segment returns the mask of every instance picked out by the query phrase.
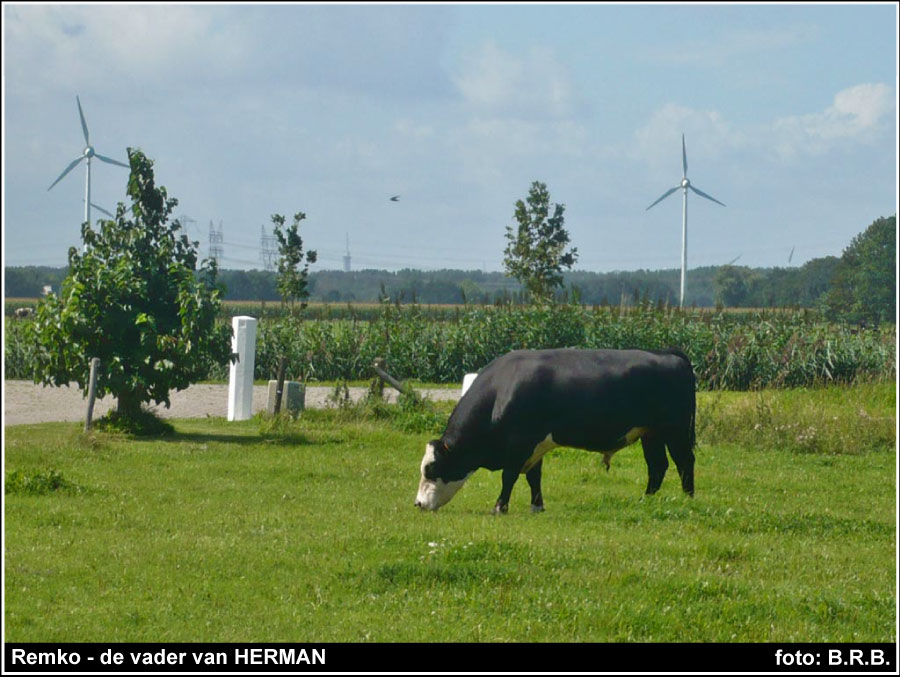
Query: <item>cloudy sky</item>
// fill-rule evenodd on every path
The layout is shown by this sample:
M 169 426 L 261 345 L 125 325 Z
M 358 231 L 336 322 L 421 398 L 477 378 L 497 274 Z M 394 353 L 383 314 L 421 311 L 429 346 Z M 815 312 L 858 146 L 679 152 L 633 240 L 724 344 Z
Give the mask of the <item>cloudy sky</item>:
M 261 225 L 271 230 L 270 214 L 307 213 L 301 235 L 320 254 L 316 270 L 340 268 L 348 235 L 354 268 L 452 268 L 501 270 L 506 226 L 513 223 L 514 205 L 537 179 L 547 184 L 553 202 L 566 204 L 566 226 L 580 254 L 576 269 L 598 271 L 673 268 L 681 266 L 681 191 L 646 212 L 646 207 L 682 179 L 681 134 L 686 136 L 690 178 L 695 186 L 728 205 L 724 208 L 692 194 L 689 200 L 689 267 L 730 262 L 752 266 L 788 266 L 826 255 L 835 255 L 876 218 L 897 213 L 897 8 L 894 3 L 839 5 L 189 5 L 3 4 L 3 251 L 5 265 L 65 265 L 68 247 L 80 244 L 85 172 L 79 165 L 48 192 L 48 187 L 84 148 L 75 95 L 79 96 L 96 152 L 124 161 L 127 147 L 138 147 L 154 160 L 157 180 L 180 202 L 174 214 L 189 217 L 188 232 L 207 254 L 210 221 L 223 230 L 224 268 L 260 268 Z M 125 198 L 127 169 L 93 161 L 91 201 L 111 211 Z

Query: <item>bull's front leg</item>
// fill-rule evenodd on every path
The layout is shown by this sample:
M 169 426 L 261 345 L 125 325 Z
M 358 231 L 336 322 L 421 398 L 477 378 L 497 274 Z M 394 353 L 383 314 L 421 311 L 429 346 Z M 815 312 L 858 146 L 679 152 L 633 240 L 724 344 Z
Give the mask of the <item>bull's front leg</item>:
M 519 476 L 519 468 L 512 469 L 508 467 L 503 469 L 502 474 L 502 489 L 493 509 L 493 514 L 504 514 L 508 512 L 508 507 L 513 487 Z
M 544 507 L 541 489 L 542 459 L 530 470 L 525 475 L 531 489 L 531 510 L 536 513 L 544 511 Z

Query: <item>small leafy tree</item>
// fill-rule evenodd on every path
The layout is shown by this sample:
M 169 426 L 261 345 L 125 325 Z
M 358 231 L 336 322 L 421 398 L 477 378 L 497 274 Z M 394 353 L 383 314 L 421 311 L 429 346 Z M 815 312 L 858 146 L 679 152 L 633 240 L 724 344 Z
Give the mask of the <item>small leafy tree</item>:
M 273 214 L 271 218 L 275 225 L 274 236 L 278 241 L 277 288 L 284 304 L 290 301 L 291 309 L 293 314 L 295 300 L 301 299 L 301 309 L 306 307 L 306 300 L 309 296 L 308 282 L 309 264 L 316 263 L 318 253 L 314 250 L 307 251 L 305 258 L 306 262 L 304 266 L 300 268 L 304 261 L 303 241 L 298 232 L 300 223 L 307 216 L 303 213 L 299 212 L 294 215 L 293 224 L 284 232 L 285 219 L 283 215 Z
M 507 276 L 514 277 L 525 287 L 532 299 L 540 303 L 551 302 L 555 289 L 563 284 L 562 269 L 571 269 L 577 259 L 577 248 L 564 251 L 570 237 L 564 227 L 564 205 L 556 204 L 550 217 L 549 193 L 544 182 L 532 182 L 527 201 L 517 200 L 514 216 L 518 224 L 516 230 L 511 226 L 506 227 L 507 246 L 505 250 L 504 264 Z
M 180 234 L 180 222 L 167 220 L 178 200 L 168 199 L 165 188 L 155 186 L 152 162 L 141 151 L 128 148 L 131 172 L 126 192 L 132 201 L 129 219 L 125 205 L 119 202 L 115 219 L 100 222 L 98 231 L 88 223 L 82 223 L 83 254 L 74 247 L 68 251 L 69 271 L 58 296 L 52 293 L 39 302 L 31 336 L 36 346 L 33 375 L 35 382 L 57 386 L 75 382 L 86 395 L 90 359 L 97 356 L 101 362 L 97 383 L 97 396 L 112 394 L 117 398 L 117 411 L 124 421 L 138 421 L 142 404 L 152 402 L 169 404 L 169 390 L 180 390 L 206 375 L 211 363 L 226 364 L 231 357 L 230 327 L 215 324 L 221 304 L 221 291 L 215 284 L 217 269 L 214 261 L 205 260 L 197 270 L 197 243 Z

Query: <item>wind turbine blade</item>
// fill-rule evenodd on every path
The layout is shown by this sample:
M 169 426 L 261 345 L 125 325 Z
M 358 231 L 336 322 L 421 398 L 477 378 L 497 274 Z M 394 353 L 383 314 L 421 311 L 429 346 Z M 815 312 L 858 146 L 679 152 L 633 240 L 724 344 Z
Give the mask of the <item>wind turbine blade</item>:
M 736 261 L 740 259 L 742 255 L 740 253 L 739 255 L 732 259 L 727 265 L 731 265 L 735 263 Z
M 83 130 L 86 145 L 90 147 L 89 133 L 83 113 L 79 98 L 80 97 L 76 96 L 79 112 L 81 123 Z
M 688 185 L 690 189 L 699 195 L 703 197 L 719 204 L 724 207 L 726 205 L 718 200 L 703 192 L 696 188 L 692 185 Z
M 654 202 L 645 209 L 648 210 L 657 204 L 676 191 L 681 187 L 677 186 L 672 188 L 666 192 Z
M 686 177 L 688 166 L 686 155 L 685 139 L 683 133 L 682 137 L 683 153 L 683 177 Z
M 102 155 L 98 154 L 95 151 L 94 157 L 104 162 L 124 167 L 130 169 L 129 165 L 124 163 Z
M 83 160 L 83 156 L 81 156 L 70 163 L 67 167 L 51 185 L 48 189 L 48 191 L 51 189 L 67 174 L 77 165 Z
M 795 247 L 792 247 L 790 254 L 789 253 L 788 263 L 790 263 L 792 259 L 795 249 Z
M 91 202 L 91 207 L 112 218 L 114 215 L 100 206 L 95 203 Z

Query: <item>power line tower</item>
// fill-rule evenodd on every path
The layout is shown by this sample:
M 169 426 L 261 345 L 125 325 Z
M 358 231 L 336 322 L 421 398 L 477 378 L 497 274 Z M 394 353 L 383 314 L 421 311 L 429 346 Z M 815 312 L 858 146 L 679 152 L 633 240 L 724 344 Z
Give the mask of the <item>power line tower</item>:
M 351 258 L 349 246 L 349 234 L 346 234 L 346 253 L 343 257 L 343 264 L 344 272 L 351 272 Z
M 224 238 L 222 228 L 222 224 L 221 220 L 217 231 L 211 219 L 210 221 L 209 226 L 209 248 L 208 257 L 213 260 L 218 264 L 220 259 L 224 257 L 224 250 L 223 246 Z
M 178 221 L 182 226 L 184 234 L 188 235 L 190 240 L 190 232 L 191 224 L 195 224 L 196 220 L 185 214 L 178 217 Z
M 264 224 L 261 228 L 260 253 L 262 265 L 264 270 L 274 270 L 277 253 L 276 244 L 276 238 L 272 235 L 267 235 Z

